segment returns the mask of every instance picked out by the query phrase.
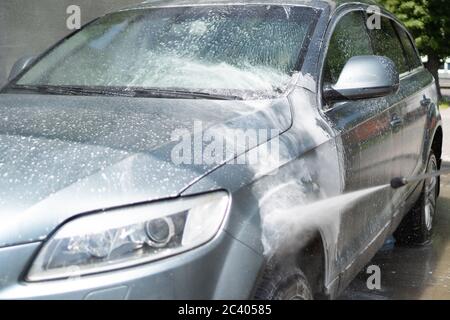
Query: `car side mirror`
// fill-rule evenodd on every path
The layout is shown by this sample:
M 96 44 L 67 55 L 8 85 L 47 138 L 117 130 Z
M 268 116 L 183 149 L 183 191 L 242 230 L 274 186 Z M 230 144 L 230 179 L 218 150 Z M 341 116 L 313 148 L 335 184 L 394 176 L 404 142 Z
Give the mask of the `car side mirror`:
M 339 78 L 338 82 L 334 85 L 326 85 L 323 90 L 324 99 L 328 102 L 337 102 L 351 100 L 359 100 L 383 97 L 397 92 L 399 88 L 400 84 L 399 74 L 396 67 L 395 63 L 387 57 L 377 56 L 354 56 L 346 64 Z
M 35 56 L 25 56 L 16 61 L 11 70 L 7 81 L 11 81 L 15 78 L 25 69 L 29 66 L 35 61 L 37 57 Z

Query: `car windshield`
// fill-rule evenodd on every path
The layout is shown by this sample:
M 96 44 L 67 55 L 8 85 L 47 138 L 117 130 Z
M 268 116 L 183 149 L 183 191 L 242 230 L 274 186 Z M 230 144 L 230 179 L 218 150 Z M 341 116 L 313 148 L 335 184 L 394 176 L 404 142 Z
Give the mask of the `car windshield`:
M 308 43 L 308 35 L 317 17 L 317 10 L 307 7 L 254 5 L 250 6 L 203 6 L 159 8 L 129 10 L 107 15 L 86 26 L 51 50 L 15 82 L 15 87 L 34 86 L 101 88 L 139 88 L 229 93 L 234 92 L 279 92 L 284 89 L 299 66 L 300 58 Z

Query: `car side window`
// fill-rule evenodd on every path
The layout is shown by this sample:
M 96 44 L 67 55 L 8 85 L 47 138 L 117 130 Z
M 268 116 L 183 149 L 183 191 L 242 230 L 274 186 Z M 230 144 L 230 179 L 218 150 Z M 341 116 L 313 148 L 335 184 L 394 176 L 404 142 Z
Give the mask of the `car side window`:
M 414 69 L 419 67 L 423 65 L 422 64 L 420 57 L 419 57 L 415 48 L 409 36 L 405 30 L 399 25 L 395 23 L 400 39 L 405 50 L 406 55 L 411 69 Z
M 349 59 L 355 56 L 368 55 L 373 55 L 369 36 L 365 24 L 364 16 L 362 11 L 353 11 L 344 16 L 337 24 L 332 36 L 329 46 L 324 68 L 324 84 L 335 84 L 337 81 L 345 65 Z
M 381 28 L 377 29 L 377 28 L 370 30 L 375 55 L 389 57 L 396 65 L 399 73 L 404 73 L 409 71 L 409 66 L 405 57 L 403 48 L 393 24 L 392 20 L 383 16 L 381 19 Z

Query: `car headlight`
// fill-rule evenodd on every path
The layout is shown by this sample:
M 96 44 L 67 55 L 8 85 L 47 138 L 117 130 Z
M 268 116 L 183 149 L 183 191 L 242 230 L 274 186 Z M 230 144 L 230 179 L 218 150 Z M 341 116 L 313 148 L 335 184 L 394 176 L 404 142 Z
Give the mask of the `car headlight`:
M 217 234 L 226 214 L 229 200 L 228 194 L 223 191 L 210 194 L 165 201 L 123 209 L 118 209 L 102 213 L 89 215 L 72 220 L 61 227 L 43 246 L 33 264 L 27 277 L 28 281 L 38 281 L 65 278 L 117 269 L 148 262 L 166 257 L 186 251 L 201 245 L 209 241 Z

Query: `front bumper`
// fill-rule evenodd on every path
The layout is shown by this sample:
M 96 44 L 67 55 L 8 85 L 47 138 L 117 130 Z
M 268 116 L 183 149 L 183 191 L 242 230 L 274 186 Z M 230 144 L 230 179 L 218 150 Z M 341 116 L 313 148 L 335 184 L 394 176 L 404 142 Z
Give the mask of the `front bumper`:
M 33 258 L 40 246 L 39 242 L 0 249 L 0 299 L 152 299 L 247 299 L 251 297 L 260 270 L 264 262 L 262 256 L 229 235 L 226 231 L 221 231 L 212 241 L 201 247 L 179 255 L 142 265 L 99 274 L 70 279 L 30 283 L 23 280 Z

